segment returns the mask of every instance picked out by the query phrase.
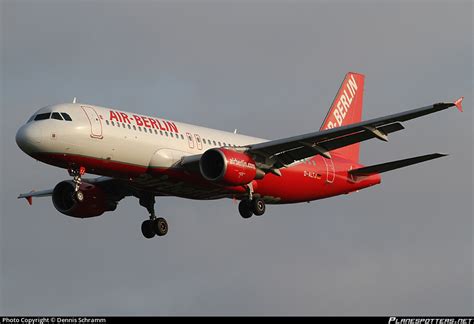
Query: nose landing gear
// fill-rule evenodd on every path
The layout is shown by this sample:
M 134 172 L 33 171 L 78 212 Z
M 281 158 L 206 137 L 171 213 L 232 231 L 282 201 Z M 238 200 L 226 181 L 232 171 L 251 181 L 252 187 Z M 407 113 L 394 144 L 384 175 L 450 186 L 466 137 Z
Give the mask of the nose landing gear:
M 141 226 L 142 233 L 144 237 L 148 239 L 152 238 L 156 235 L 159 236 L 163 236 L 167 234 L 168 230 L 168 226 L 167 222 L 164 218 L 160 217 L 156 217 L 154 208 L 155 202 L 155 197 L 150 194 L 145 194 L 139 197 L 139 201 L 140 205 L 146 208 L 150 214 L 150 219 L 143 222 Z
M 74 190 L 73 198 L 78 202 L 80 203 L 84 201 L 84 195 L 82 191 L 80 191 L 80 187 L 82 183 L 82 175 L 84 175 L 86 171 L 85 167 L 82 166 L 78 168 L 72 168 L 68 169 L 69 175 L 73 176 Z

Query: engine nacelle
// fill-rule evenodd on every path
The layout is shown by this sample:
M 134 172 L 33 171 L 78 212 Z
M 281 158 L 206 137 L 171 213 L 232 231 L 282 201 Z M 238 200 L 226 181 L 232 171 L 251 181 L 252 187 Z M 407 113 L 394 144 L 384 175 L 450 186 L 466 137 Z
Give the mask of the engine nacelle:
M 77 202 L 74 197 L 74 185 L 72 181 L 62 181 L 56 185 L 53 191 L 52 200 L 55 207 L 59 212 L 72 217 L 83 218 L 93 217 L 102 215 L 105 211 L 111 211 L 116 210 L 117 202 L 110 199 L 105 191 L 98 186 L 83 182 L 80 186 L 80 190 L 84 193 L 84 200 L 81 202 Z
M 248 184 L 257 177 L 258 171 L 254 160 L 249 156 L 247 154 L 223 148 L 214 148 L 206 151 L 202 156 L 199 163 L 201 174 L 206 180 L 232 186 Z

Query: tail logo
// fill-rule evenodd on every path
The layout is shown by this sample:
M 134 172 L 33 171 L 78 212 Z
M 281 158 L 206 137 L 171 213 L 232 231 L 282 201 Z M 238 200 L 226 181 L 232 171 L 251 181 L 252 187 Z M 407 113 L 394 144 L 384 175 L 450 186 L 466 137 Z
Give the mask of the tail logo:
M 355 96 L 358 86 L 353 74 L 351 74 L 347 81 L 344 85 L 342 91 L 340 91 L 341 94 L 337 102 L 335 109 L 333 109 L 333 115 L 335 122 L 331 120 L 328 123 L 326 129 L 330 129 L 336 127 L 340 127 L 342 124 L 346 116 L 352 102 Z

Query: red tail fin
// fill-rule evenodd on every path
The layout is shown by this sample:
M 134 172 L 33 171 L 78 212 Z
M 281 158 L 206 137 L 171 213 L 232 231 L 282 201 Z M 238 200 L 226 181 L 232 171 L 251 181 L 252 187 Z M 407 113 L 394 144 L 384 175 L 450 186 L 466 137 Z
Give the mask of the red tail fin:
M 364 82 L 365 76 L 357 73 L 351 72 L 347 73 L 324 121 L 320 129 L 323 130 L 347 125 L 360 122 L 362 117 Z M 344 157 L 353 161 L 359 161 L 359 143 L 351 145 L 334 150 L 333 152 L 344 156 Z

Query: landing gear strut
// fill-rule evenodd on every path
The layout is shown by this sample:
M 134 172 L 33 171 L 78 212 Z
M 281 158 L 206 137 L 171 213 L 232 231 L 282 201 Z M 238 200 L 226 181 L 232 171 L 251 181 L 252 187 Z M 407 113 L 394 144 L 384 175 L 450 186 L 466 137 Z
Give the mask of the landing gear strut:
M 160 217 L 156 217 L 154 208 L 155 202 L 155 197 L 150 194 L 146 194 L 139 197 L 139 201 L 140 205 L 146 208 L 150 214 L 150 219 L 143 222 L 141 226 L 142 233 L 144 237 L 149 239 L 154 237 L 155 235 L 162 236 L 166 235 L 168 231 L 168 225 L 165 219 Z
M 73 176 L 74 192 L 73 197 L 76 201 L 80 203 L 84 201 L 84 196 L 83 192 L 79 190 L 82 183 L 82 175 L 84 175 L 86 171 L 85 167 L 82 166 L 78 168 L 72 168 L 68 169 L 69 175 Z

